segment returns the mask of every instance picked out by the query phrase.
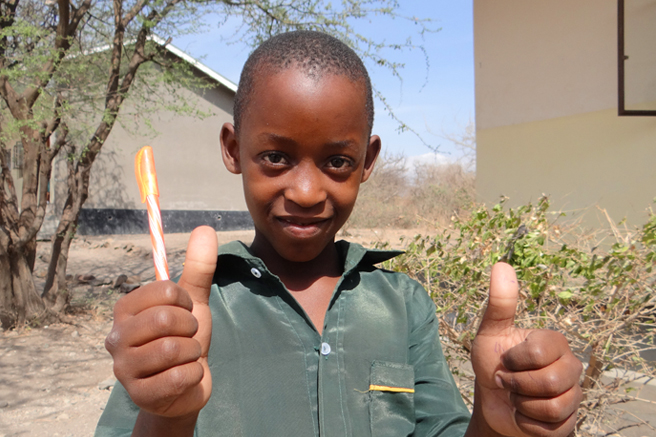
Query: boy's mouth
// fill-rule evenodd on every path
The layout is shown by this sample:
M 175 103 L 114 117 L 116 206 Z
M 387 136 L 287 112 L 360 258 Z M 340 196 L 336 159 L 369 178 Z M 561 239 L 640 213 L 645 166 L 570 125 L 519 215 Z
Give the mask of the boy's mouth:
M 301 217 L 289 216 L 281 216 L 277 217 L 279 221 L 293 225 L 300 226 L 312 226 L 324 222 L 328 220 L 328 218 L 320 217 L 305 218 Z
M 328 222 L 329 218 L 319 217 L 314 217 L 310 218 L 289 216 L 281 216 L 276 219 L 286 228 L 295 233 L 313 233 L 320 230 L 324 224 Z

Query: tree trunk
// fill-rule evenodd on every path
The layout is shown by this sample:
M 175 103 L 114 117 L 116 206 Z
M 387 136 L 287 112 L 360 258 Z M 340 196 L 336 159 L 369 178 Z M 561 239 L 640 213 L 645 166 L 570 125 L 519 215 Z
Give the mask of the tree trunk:
M 43 300 L 52 312 L 63 313 L 69 305 L 72 296 L 66 282 L 66 272 L 69 248 L 77 225 L 77 220 L 72 221 L 62 218 L 58 226 L 57 231 L 52 240 L 52 247 L 50 260 L 44 289 Z
M 16 325 L 21 326 L 28 322 L 37 322 L 46 320 L 47 311 L 44 304 L 36 290 L 33 280 L 28 258 L 24 252 L 20 251 L 11 251 L 9 254 L 9 261 L 11 273 L 11 282 L 14 307 L 16 314 Z
M 66 282 L 66 273 L 69 249 L 76 230 L 80 211 L 79 202 L 75 202 L 74 199 L 76 192 L 71 190 L 71 186 L 69 184 L 69 193 L 65 208 L 61 218 L 56 232 L 52 239 L 52 247 L 50 260 L 44 289 L 43 298 L 50 309 L 55 312 L 60 313 L 64 311 L 69 305 L 71 298 L 71 294 Z
M 91 166 L 97 153 L 90 159 L 76 164 L 68 162 L 67 197 L 60 221 L 56 232 L 52 239 L 52 250 L 43 295 L 43 299 L 51 310 L 59 313 L 64 311 L 69 305 L 71 296 L 66 284 L 66 273 L 69 249 L 77 228 L 81 208 L 88 196 L 88 190 Z M 68 146 L 73 150 L 73 146 Z
M 13 291 L 9 258 L 6 253 L 1 253 L 2 249 L 0 247 L 0 325 L 3 329 L 7 329 L 12 326 L 13 326 L 17 312 L 15 310 L 13 302 Z
M 43 320 L 46 315 L 45 306 L 36 290 L 32 275 L 36 251 L 36 235 L 31 237 L 25 227 L 21 227 L 14 184 L 8 165 L 8 154 L 4 149 L 0 159 L 0 321 L 4 329 L 22 325 L 28 321 Z M 21 235 L 29 237 L 21 242 Z
M 15 327 L 20 327 L 28 323 L 39 324 L 55 319 L 57 315 L 48 310 L 36 289 L 29 264 L 28 256 L 23 252 L 10 251 L 4 255 L 0 253 L 0 322 L 3 329 L 9 329 Z

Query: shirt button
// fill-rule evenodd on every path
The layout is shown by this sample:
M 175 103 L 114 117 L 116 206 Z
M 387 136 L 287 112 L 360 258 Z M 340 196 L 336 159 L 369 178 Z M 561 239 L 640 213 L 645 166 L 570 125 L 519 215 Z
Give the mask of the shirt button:
M 331 352 L 331 348 L 329 344 L 324 342 L 321 346 L 321 350 L 320 353 L 324 356 L 326 356 L 330 354 Z
M 256 268 L 252 268 L 251 271 L 252 275 L 256 278 L 260 278 L 262 275 L 260 271 Z

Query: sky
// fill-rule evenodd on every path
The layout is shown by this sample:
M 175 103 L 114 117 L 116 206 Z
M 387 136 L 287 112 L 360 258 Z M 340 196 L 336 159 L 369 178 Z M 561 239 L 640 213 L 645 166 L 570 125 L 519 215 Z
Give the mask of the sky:
M 384 151 L 393 155 L 401 155 L 416 160 L 420 156 L 433 153 L 434 148 L 447 159 L 457 159 L 460 151 L 443 135 L 458 135 L 474 117 L 473 1 L 469 0 L 400 0 L 400 14 L 431 19 L 433 28 L 440 28 L 438 32 L 425 34 L 423 38 L 415 33 L 414 23 L 402 20 L 387 21 L 374 17 L 369 22 L 356 26 L 356 30 L 374 39 L 390 42 L 403 42 L 408 35 L 424 46 L 428 56 L 429 68 L 421 51 L 405 51 L 395 56 L 394 60 L 405 63 L 405 68 L 401 70 L 402 82 L 383 69 L 375 66 L 367 65 L 374 86 L 385 96 L 397 117 L 417 132 L 421 138 L 410 132 L 398 133 L 399 124 L 388 115 L 379 101 L 375 101 L 376 114 L 373 132 L 381 137 Z M 210 22 L 209 18 L 206 32 L 173 39 L 172 44 L 200 61 L 218 73 L 237 83 L 241 69 L 247 58 L 251 48 L 241 43 L 226 44 L 226 37 L 231 35 L 230 28 L 225 26 L 221 28 Z

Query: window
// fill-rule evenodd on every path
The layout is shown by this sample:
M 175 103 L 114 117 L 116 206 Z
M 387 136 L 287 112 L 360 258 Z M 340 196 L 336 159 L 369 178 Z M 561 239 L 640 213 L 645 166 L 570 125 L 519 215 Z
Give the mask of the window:
M 14 146 L 11 155 L 12 160 L 11 161 L 11 168 L 18 171 L 18 177 L 22 177 L 23 166 L 24 158 L 24 150 L 21 142 L 17 142 Z
M 656 52 L 653 48 L 656 44 L 656 0 L 618 0 L 618 116 L 656 116 Z

